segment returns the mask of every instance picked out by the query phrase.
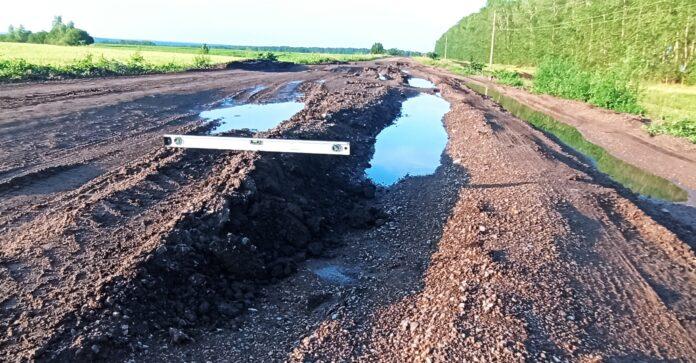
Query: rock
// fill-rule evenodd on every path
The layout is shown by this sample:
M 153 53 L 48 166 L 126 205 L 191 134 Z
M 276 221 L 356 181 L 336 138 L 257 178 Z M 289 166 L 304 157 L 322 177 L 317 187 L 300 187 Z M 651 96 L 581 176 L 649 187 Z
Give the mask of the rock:
M 309 243 L 307 248 L 309 253 L 314 256 L 320 256 L 323 250 L 323 244 L 320 242 L 312 242 L 310 243 Z
M 198 308 L 198 312 L 201 314 L 205 315 L 210 309 L 210 305 L 207 301 L 203 301 L 199 304 Z
M 230 304 L 222 302 L 217 304 L 217 308 L 218 312 L 224 315 L 229 316 L 234 316 L 238 315 L 239 311 L 240 310 L 236 308 Z
M 91 349 L 91 351 L 95 354 L 99 354 L 100 352 L 100 346 L 96 344 L 93 344 L 90 349 Z
M 169 329 L 170 341 L 173 344 L 179 345 L 191 341 L 190 337 L 180 330 L 173 327 Z
M 365 197 L 371 199 L 375 198 L 376 186 L 370 183 L 368 184 L 364 184 L 362 188 L 362 192 L 364 196 Z

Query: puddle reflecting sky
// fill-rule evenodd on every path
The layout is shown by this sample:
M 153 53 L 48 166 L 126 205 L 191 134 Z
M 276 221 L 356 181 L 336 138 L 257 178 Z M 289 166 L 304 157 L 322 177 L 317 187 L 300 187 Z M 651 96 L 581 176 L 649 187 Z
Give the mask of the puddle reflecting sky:
M 367 176 L 375 182 L 387 186 L 391 185 L 407 175 L 415 176 L 420 175 L 427 175 L 433 173 L 440 164 L 440 158 L 447 142 L 447 134 L 442 121 L 443 116 L 449 111 L 450 107 L 448 102 L 437 96 L 426 94 L 422 94 L 404 101 L 402 108 L 402 115 L 396 120 L 394 124 L 384 129 L 377 137 L 374 158 L 370 161 L 371 167 L 366 170 Z
M 221 119 L 221 124 L 211 131 L 213 134 L 242 129 L 247 129 L 259 131 L 265 131 L 274 127 L 291 117 L 304 108 L 304 103 L 291 101 L 286 102 L 263 104 L 247 104 L 235 106 L 229 106 L 202 112 L 200 116 L 209 120 Z
M 408 79 L 408 84 L 413 87 L 422 88 L 435 88 L 435 85 L 431 82 L 425 79 L 421 78 L 413 78 L 413 77 Z

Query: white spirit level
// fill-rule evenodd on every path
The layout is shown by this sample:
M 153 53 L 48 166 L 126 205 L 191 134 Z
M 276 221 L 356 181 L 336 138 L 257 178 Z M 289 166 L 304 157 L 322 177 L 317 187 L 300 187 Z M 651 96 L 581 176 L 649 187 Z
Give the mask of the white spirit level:
M 164 145 L 170 147 L 227 150 L 250 151 L 283 152 L 313 154 L 340 155 L 350 155 L 350 146 L 349 142 L 276 139 L 247 138 L 237 137 L 203 136 L 179 135 L 164 135 Z

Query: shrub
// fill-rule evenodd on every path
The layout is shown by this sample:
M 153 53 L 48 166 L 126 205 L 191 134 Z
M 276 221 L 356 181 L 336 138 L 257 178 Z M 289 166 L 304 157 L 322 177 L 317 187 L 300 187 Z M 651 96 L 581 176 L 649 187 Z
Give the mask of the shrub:
M 212 63 L 210 57 L 206 55 L 199 55 L 195 57 L 194 56 L 193 67 L 193 68 L 198 69 L 203 69 L 208 68 L 211 64 Z
M 497 79 L 499 83 L 509 85 L 515 87 L 521 87 L 523 84 L 522 80 L 519 74 L 513 71 L 498 70 L 493 72 L 493 77 Z
M 470 61 L 468 65 L 468 66 L 472 71 L 474 73 L 482 73 L 483 70 L 485 66 L 483 63 L 478 62 L 474 61 Z
M 565 98 L 579 100 L 603 107 L 621 112 L 636 113 L 642 113 L 643 109 L 638 104 L 639 89 L 636 83 L 630 79 L 630 73 L 618 69 L 590 72 L 583 69 L 573 62 L 565 59 L 552 58 L 544 61 L 538 66 L 533 85 L 533 92 L 544 93 Z
M 646 127 L 647 131 L 652 135 L 663 134 L 671 134 L 677 136 L 684 137 L 690 140 L 691 142 L 696 143 L 696 120 L 682 119 L 678 121 L 662 120 L 664 121 L 655 121 Z
M 258 59 L 267 61 L 274 62 L 278 61 L 278 57 L 273 53 L 271 52 L 268 52 L 264 53 L 260 53 L 258 57 Z
M 438 54 L 434 52 L 429 52 L 425 55 L 429 58 L 434 60 L 439 58 Z

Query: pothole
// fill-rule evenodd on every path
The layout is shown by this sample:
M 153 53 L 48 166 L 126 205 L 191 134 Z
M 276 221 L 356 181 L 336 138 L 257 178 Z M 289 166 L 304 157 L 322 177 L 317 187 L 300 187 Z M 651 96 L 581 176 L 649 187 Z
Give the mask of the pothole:
M 445 148 L 447 141 L 447 133 L 441 120 L 450 108 L 450 104 L 442 98 L 428 94 L 421 94 L 407 100 L 403 103 L 401 116 L 390 126 L 381 131 L 376 139 L 374 156 L 370 162 L 371 166 L 366 172 L 367 176 L 376 183 L 388 186 L 407 176 L 415 176 L 432 174 L 440 164 L 441 155 Z
M 210 132 L 216 134 L 236 130 L 247 129 L 259 132 L 265 131 L 275 127 L 285 120 L 290 118 L 304 108 L 304 104 L 300 102 L 290 101 L 286 102 L 259 104 L 246 104 L 235 106 L 223 107 L 202 112 L 200 116 L 206 119 L 219 121 L 219 125 Z
M 421 78 L 413 77 L 409 77 L 408 82 L 409 86 L 419 88 L 435 88 L 435 84 L 434 84 L 428 80 Z
M 359 269 L 352 267 L 347 267 L 337 264 L 313 260 L 306 263 L 311 272 L 323 281 L 331 284 L 342 285 L 349 285 L 355 283 L 359 276 Z

